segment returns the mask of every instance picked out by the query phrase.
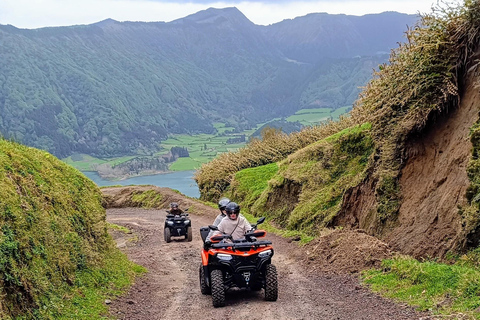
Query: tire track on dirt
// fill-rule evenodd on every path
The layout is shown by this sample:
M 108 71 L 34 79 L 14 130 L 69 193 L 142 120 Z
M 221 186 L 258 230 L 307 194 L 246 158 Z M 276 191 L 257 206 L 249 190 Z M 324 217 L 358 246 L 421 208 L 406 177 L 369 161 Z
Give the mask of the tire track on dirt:
M 279 299 L 275 302 L 264 301 L 264 291 L 254 292 L 243 290 L 228 290 L 226 296 L 226 307 L 213 309 L 211 295 L 202 295 L 199 286 L 198 270 L 201 262 L 200 253 L 202 243 L 199 232 L 200 226 L 209 225 L 213 220 L 211 214 L 195 215 L 190 213 L 193 229 L 193 242 L 188 242 L 174 237 L 171 243 L 166 243 L 163 238 L 163 230 L 165 215 L 164 210 L 146 210 L 131 208 L 107 209 L 107 221 L 127 227 L 133 232 L 130 236 L 117 232 L 113 235 L 118 244 L 127 243 L 123 249 L 131 260 L 146 267 L 149 271 L 146 275 L 138 279 L 127 295 L 111 302 L 111 314 L 119 319 L 140 320 L 154 320 L 158 319 L 181 320 L 216 318 L 221 319 L 360 319 L 430 319 L 424 315 L 377 296 L 360 286 L 356 278 L 348 275 L 313 274 L 301 261 L 303 251 L 296 244 L 271 234 L 267 235 L 268 239 L 272 240 L 275 252 L 272 261 L 277 267 L 279 283 Z M 138 238 L 138 241 L 125 240 L 125 237 Z

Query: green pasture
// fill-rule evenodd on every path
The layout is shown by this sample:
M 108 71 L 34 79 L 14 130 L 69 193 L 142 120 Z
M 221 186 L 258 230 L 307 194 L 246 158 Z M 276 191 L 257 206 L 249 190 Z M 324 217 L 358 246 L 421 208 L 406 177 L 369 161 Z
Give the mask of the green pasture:
M 324 108 L 304 109 L 298 110 L 295 114 L 291 116 L 286 118 L 286 121 L 293 122 L 299 122 L 305 126 L 317 125 L 324 121 L 331 120 L 338 120 L 339 116 L 348 112 L 351 108 L 350 106 L 346 106 L 334 110 L 331 108 Z
M 186 158 L 180 158 L 170 165 L 170 170 L 174 171 L 197 170 L 202 164 L 210 161 L 222 153 L 237 150 L 245 145 L 244 143 L 238 144 L 227 144 L 226 141 L 233 136 L 232 135 L 226 136 L 218 136 L 202 134 L 197 136 L 177 135 L 161 143 L 162 148 L 166 148 L 168 149 L 175 146 L 185 147 L 189 150 L 190 157 Z
M 219 134 L 223 134 L 225 131 L 229 130 L 233 130 L 236 128 L 232 127 L 227 127 L 226 124 L 217 122 L 218 123 L 213 123 L 214 128 L 216 129 Z
M 157 156 L 165 154 L 173 147 L 185 147 L 189 151 L 190 157 L 186 158 L 180 158 L 170 165 L 170 170 L 174 171 L 197 170 L 202 164 L 210 161 L 222 153 L 235 151 L 244 146 L 246 143 L 227 144 L 227 140 L 239 135 L 244 134 L 247 141 L 252 134 L 265 123 L 258 124 L 256 127 L 239 133 L 231 134 L 224 134 L 228 130 L 233 130 L 233 127 L 228 127 L 223 123 L 214 123 L 214 126 L 217 130 L 217 134 L 203 134 L 193 135 L 179 134 L 170 136 L 167 140 L 161 141 L 159 147 L 160 151 L 154 154 Z M 302 109 L 286 119 L 288 121 L 298 121 L 305 125 L 314 125 L 329 119 L 338 119 L 339 115 L 349 111 L 349 106 L 334 110 L 330 108 Z M 84 154 L 77 154 L 64 159 L 64 162 L 71 165 L 81 171 L 95 171 L 97 165 L 106 163 L 113 166 L 134 158 L 136 155 L 104 159 L 97 158 Z

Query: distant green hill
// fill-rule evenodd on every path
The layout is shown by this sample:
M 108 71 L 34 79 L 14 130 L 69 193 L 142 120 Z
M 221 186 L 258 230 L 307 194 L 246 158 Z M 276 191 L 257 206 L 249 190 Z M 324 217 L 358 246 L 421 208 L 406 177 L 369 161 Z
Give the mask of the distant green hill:
M 90 25 L 26 30 L 3 24 L 0 28 L 0 132 L 4 137 L 51 152 L 61 158 L 77 153 L 106 157 L 133 154 L 150 154 L 158 149 L 158 142 L 172 133 L 213 133 L 216 121 L 241 130 L 277 117 L 288 117 L 303 108 L 327 107 L 334 109 L 353 104 L 361 87 L 370 79 L 372 68 L 387 60 L 387 52 L 402 40 L 406 25 L 412 25 L 417 18 L 413 15 L 387 13 L 358 17 L 342 15 L 313 14 L 267 26 L 258 26 L 252 23 L 236 8 L 210 9 L 167 23 L 120 22 L 108 20 Z

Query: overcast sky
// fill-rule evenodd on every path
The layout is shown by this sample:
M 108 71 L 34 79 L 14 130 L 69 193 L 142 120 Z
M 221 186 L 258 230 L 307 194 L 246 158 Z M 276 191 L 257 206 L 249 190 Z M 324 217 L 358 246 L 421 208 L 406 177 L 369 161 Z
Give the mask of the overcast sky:
M 305 0 L 301 1 L 283 0 L 270 1 L 266 0 L 222 1 L 217 2 L 205 0 L 176 1 L 158 0 L 0 0 L 0 24 L 10 24 L 20 28 L 36 28 L 50 26 L 63 26 L 81 24 L 91 24 L 109 18 L 119 21 L 163 21 L 168 22 L 211 7 L 217 8 L 236 7 L 250 20 L 255 24 L 266 25 L 316 12 L 326 12 L 332 14 L 342 13 L 352 15 L 362 15 L 370 13 L 378 13 L 386 11 L 395 11 L 413 14 L 430 12 L 432 5 L 437 3 L 437 0 Z

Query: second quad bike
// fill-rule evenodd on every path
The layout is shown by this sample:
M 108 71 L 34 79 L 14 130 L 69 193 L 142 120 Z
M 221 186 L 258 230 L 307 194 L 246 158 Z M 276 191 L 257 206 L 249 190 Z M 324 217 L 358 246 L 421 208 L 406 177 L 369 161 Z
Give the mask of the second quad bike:
M 189 214 L 187 213 L 188 209 L 185 209 L 185 211 L 178 215 L 171 214 L 169 210 L 166 210 L 167 214 L 165 221 L 164 230 L 164 238 L 167 243 L 171 242 L 171 237 L 182 237 L 184 236 L 187 241 L 192 241 L 192 230 L 191 221 L 189 218 Z
M 257 225 L 264 222 L 265 218 L 260 218 L 250 231 L 246 233 L 244 239 L 236 240 L 232 240 L 231 235 L 218 235 L 210 237 L 211 243 L 205 240 L 210 230 L 217 230 L 216 226 L 202 227 L 200 231 L 204 243 L 204 247 L 201 253 L 202 261 L 199 271 L 200 289 L 202 294 L 206 295 L 211 294 L 213 307 L 221 307 L 225 305 L 225 294 L 228 289 L 234 287 L 243 288 L 248 290 L 257 291 L 263 288 L 265 292 L 265 300 L 270 301 L 276 301 L 278 296 L 278 290 L 277 271 L 271 260 L 274 253 L 271 241 L 265 240 L 258 240 L 266 235 L 266 231 L 256 229 Z

